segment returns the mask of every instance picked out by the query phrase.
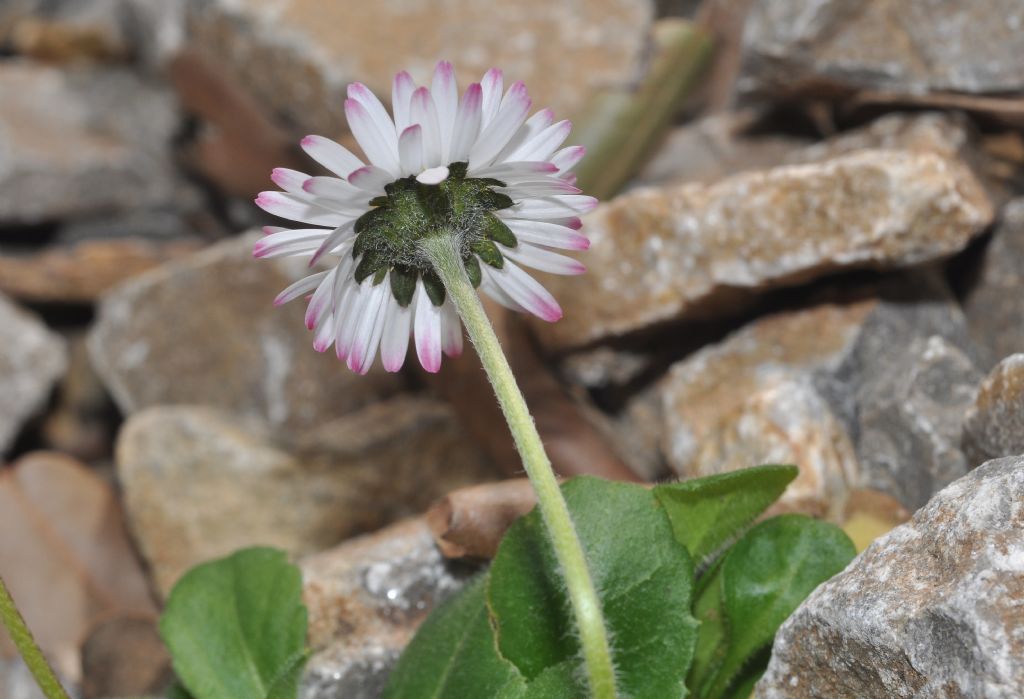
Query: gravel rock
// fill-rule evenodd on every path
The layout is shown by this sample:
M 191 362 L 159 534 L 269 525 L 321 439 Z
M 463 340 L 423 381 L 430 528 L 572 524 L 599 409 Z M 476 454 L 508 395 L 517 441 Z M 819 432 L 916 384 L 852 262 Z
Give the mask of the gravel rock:
M 126 69 L 105 67 L 64 70 L 36 63 L 5 61 L 0 64 L 0 94 L 19 96 L 0 109 L 0 222 L 24 224 L 157 206 L 175 199 L 175 175 L 169 147 L 180 118 L 171 89 L 146 82 Z
M 391 95 L 391 81 L 395 73 L 406 68 L 420 84 L 428 83 L 435 63 L 441 57 L 453 62 L 464 86 L 477 79 L 490 67 L 502 67 L 508 80 L 524 79 L 537 107 L 550 107 L 562 116 L 571 116 L 581 108 L 593 88 L 632 81 L 642 61 L 655 9 L 651 0 L 525 0 L 497 5 L 469 0 L 407 0 L 397 3 L 336 4 L 313 0 L 201 0 L 192 4 L 191 31 L 196 42 L 227 63 L 257 98 L 303 128 L 331 135 L 343 127 L 346 83 L 362 81 L 384 99 Z
M 964 447 L 972 466 L 989 459 L 1024 454 L 1024 354 L 1014 354 L 1001 361 L 985 379 L 978 391 L 973 404 L 968 410 L 964 423 Z
M 1006 205 L 1001 213 L 1001 219 L 984 254 L 975 284 L 969 289 L 964 300 L 964 310 L 973 337 L 983 354 L 983 369 L 988 370 L 1003 358 L 1011 354 L 1024 351 L 1024 198 L 1018 198 Z
M 802 473 L 784 497 L 787 503 L 800 510 L 835 517 L 850 489 L 867 487 L 881 491 L 916 510 L 938 489 L 967 472 L 968 464 L 959 447 L 962 415 L 971 402 L 980 377 L 962 315 L 935 278 L 920 274 L 906 280 L 909 289 L 883 285 L 871 299 L 839 303 L 824 303 L 764 317 L 674 365 L 659 385 L 663 408 L 662 449 L 674 471 L 688 478 L 764 463 L 796 463 Z
M 300 442 L 286 446 L 269 439 L 266 428 L 255 421 L 244 422 L 209 408 L 185 406 L 151 408 L 130 418 L 117 439 L 117 466 L 132 530 L 161 590 L 165 593 L 188 567 L 250 545 L 273 545 L 299 555 L 319 551 L 351 536 L 423 510 L 448 490 L 497 477 L 475 445 L 468 442 L 447 406 L 431 400 L 400 396 L 324 425 L 320 432 L 307 433 Z
M 372 534 L 350 540 L 335 548 L 307 558 L 301 562 L 304 580 L 304 600 L 309 610 L 309 640 L 313 654 L 306 666 L 300 695 L 301 699 L 377 699 L 402 651 L 419 625 L 436 605 L 461 588 L 472 573 L 472 569 L 449 562 L 442 557 L 424 520 L 420 518 L 404 521 Z
M 56 380 L 62 376 L 67 367 L 67 352 L 64 340 L 44 326 L 40 320 L 0 295 L 0 454 L 9 447 L 25 421 L 42 408 Z
M 251 252 L 255 236 L 247 235 L 212 247 L 190 257 L 166 265 L 135 278 L 111 291 L 100 306 L 98 318 L 90 335 L 89 346 L 94 365 L 122 411 L 129 414 L 153 405 L 182 404 L 206 405 L 264 421 L 276 430 L 289 431 L 314 427 L 398 391 L 401 380 L 378 366 L 365 377 L 346 370 L 331 353 L 318 356 L 303 322 L 304 309 L 300 301 L 276 309 L 271 302 L 305 265 L 293 259 L 279 263 L 253 260 Z
M 1016 0 L 977 0 L 967 3 L 919 0 L 765 0 L 753 4 L 743 33 L 744 65 L 739 84 L 740 91 L 787 95 L 797 93 L 835 94 L 836 90 L 876 90 L 908 95 L 947 91 L 970 93 L 1018 92 L 1024 89 L 1024 32 L 1024 7 Z
M 818 588 L 777 632 L 769 667 L 755 690 L 758 699 L 846 698 L 869 699 L 967 697 L 974 699 L 1013 699 L 1020 696 L 1024 678 L 1024 457 L 1011 457 L 988 462 L 942 490 L 907 523 L 879 539 L 844 571 Z
M 739 302 L 770 289 L 788 286 L 841 270 L 855 268 L 887 269 L 911 266 L 949 256 L 962 248 L 993 219 L 992 207 L 976 178 L 960 163 L 931 152 L 864 150 L 820 163 L 788 166 L 734 176 L 711 185 L 695 183 L 668 188 L 635 190 L 597 208 L 585 221 L 592 246 L 586 257 L 590 273 L 579 278 L 545 280 L 562 305 L 566 316 L 559 323 L 534 325 L 548 348 L 574 347 L 664 321 L 734 312 Z

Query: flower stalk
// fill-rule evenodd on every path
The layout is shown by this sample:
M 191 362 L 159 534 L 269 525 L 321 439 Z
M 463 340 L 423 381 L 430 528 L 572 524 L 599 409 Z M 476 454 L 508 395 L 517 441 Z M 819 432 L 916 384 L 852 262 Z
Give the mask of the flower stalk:
M 7 629 L 15 645 L 45 696 L 49 699 L 69 699 L 67 695 L 34 639 L 23 618 L 17 609 L 11 595 L 2 578 L 0 578 L 0 618 Z
M 509 426 L 527 474 L 537 495 L 538 505 L 566 584 L 583 651 L 583 659 L 591 696 L 597 699 L 614 699 L 616 695 L 614 668 L 608 635 L 600 603 L 581 543 L 532 417 L 498 340 L 460 258 L 453 235 L 439 235 L 422 240 L 421 249 L 429 259 L 455 306 L 477 351 Z

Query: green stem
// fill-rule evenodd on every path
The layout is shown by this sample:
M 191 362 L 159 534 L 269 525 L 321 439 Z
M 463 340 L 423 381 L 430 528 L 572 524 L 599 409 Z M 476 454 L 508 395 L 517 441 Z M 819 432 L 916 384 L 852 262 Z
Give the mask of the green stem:
M 444 235 L 425 240 L 421 245 L 453 301 L 481 360 L 509 426 L 527 474 L 537 495 L 538 505 L 566 583 L 580 638 L 590 695 L 596 699 L 614 699 L 616 695 L 614 670 L 605 622 L 583 549 L 558 483 L 529 410 L 478 296 L 466 273 L 452 237 Z
M 49 699 L 69 699 L 43 655 L 16 606 L 2 578 L 0 578 L 0 617 L 7 629 L 15 645 L 45 696 Z

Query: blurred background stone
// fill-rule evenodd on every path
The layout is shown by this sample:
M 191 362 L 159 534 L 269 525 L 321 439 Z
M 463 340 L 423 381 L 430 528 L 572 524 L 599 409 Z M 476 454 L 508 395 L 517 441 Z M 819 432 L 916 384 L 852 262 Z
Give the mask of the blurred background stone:
M 981 385 L 973 402 L 966 414 L 963 439 L 964 449 L 972 466 L 989 459 L 1024 454 L 1024 354 L 1014 354 L 1001 361 L 989 374 Z

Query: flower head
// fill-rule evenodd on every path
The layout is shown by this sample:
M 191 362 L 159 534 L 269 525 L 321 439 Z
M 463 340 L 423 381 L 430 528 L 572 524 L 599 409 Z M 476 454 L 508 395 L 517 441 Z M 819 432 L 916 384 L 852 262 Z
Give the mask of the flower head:
M 334 346 L 338 358 L 360 374 L 369 370 L 379 349 L 385 370 L 398 371 L 404 363 L 410 335 L 415 337 L 417 355 L 425 370 L 438 371 L 443 353 L 456 357 L 462 350 L 462 327 L 453 304 L 419 245 L 423 238 L 452 235 L 470 281 L 501 304 L 554 322 L 562 316 L 558 303 L 522 266 L 558 274 L 580 274 L 584 265 L 551 249 L 583 250 L 590 246 L 577 215 L 593 209 L 597 200 L 580 194 L 569 171 L 583 157 L 583 147 L 560 148 L 572 129 L 569 121 L 556 121 L 547 108 L 528 117 L 532 103 L 522 82 L 513 83 L 504 94 L 502 71 L 493 68 L 459 97 L 452 65 L 443 61 L 437 65 L 430 88 L 417 86 L 406 71 L 395 76 L 392 95 L 393 118 L 374 94 L 360 83 L 350 84 L 344 111 L 367 163 L 336 142 L 319 136 L 308 136 L 300 142 L 306 153 L 337 176 L 313 176 L 279 167 L 271 177 L 283 191 L 262 192 L 255 203 L 272 214 L 310 226 L 296 229 L 268 227 L 253 251 L 256 257 L 307 256 L 312 267 L 325 255 L 337 260 L 328 270 L 312 274 L 286 288 L 275 300 L 276 305 L 311 294 L 305 318 L 319 352 Z

